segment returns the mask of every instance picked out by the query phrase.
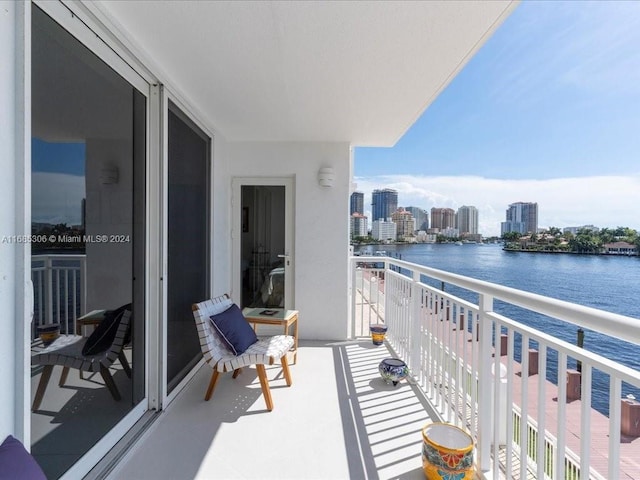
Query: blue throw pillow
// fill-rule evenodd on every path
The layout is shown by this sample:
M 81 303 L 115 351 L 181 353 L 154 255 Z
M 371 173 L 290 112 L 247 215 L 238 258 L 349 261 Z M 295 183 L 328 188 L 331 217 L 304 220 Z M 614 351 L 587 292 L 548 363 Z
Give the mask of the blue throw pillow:
M 26 450 L 21 442 L 12 436 L 10 434 L 0 446 L 0 480 L 46 480 L 45 474 L 35 460 Z
M 237 356 L 243 353 L 253 344 L 258 341 L 257 337 L 254 330 L 245 318 L 237 305 L 233 304 L 225 311 L 216 315 L 212 315 L 210 318 L 213 325 L 216 330 L 232 352 Z

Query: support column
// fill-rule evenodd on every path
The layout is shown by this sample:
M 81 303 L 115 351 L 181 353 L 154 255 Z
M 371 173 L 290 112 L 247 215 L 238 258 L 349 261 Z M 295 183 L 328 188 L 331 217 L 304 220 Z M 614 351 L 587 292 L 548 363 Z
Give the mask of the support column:
M 0 0 L 0 105 L 4 105 L 0 112 L 0 156 L 3 160 L 2 174 L 0 178 L 0 235 L 12 238 L 31 235 L 31 188 L 30 184 L 31 108 L 31 42 L 31 2 L 15 2 L 11 0 Z M 30 275 L 31 269 L 31 249 L 27 242 L 12 242 L 0 244 L 0 301 L 4 314 L 0 322 L 3 334 L 0 338 L 0 406 L 0 439 L 11 434 L 23 441 L 28 449 L 30 444 L 30 355 L 31 313 L 33 309 L 33 299 Z

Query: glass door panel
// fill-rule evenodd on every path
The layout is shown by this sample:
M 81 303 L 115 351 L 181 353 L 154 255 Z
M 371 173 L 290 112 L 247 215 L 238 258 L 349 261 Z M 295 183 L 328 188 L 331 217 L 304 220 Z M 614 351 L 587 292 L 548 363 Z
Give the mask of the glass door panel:
M 241 307 L 286 307 L 285 273 L 290 265 L 291 260 L 285 240 L 286 236 L 286 206 L 285 185 L 241 185 L 241 218 L 240 249 L 241 289 Z
M 34 5 L 32 11 L 32 161 L 31 169 L 32 269 L 31 275 L 34 286 L 34 312 L 32 336 L 32 382 L 31 451 L 49 479 L 59 478 L 145 398 L 145 312 L 144 308 L 145 258 L 145 207 L 146 97 Z M 119 339 L 96 345 L 93 358 L 84 351 L 99 335 L 91 335 L 96 328 L 105 328 L 112 312 L 125 304 L 131 312 L 130 323 Z M 60 337 L 48 348 L 39 334 L 40 327 L 54 329 Z M 112 348 L 117 350 L 117 359 L 101 369 L 94 361 Z M 73 368 L 65 369 L 62 365 L 70 355 L 74 355 Z M 41 353 L 45 347 L 53 351 L 47 358 Z M 62 342 L 72 347 L 61 348 Z
M 201 358 L 201 351 L 191 305 L 207 298 L 209 273 L 208 264 L 209 227 L 208 216 L 208 163 L 210 147 L 210 139 L 174 105 L 170 103 L 169 116 L 168 171 L 168 256 L 167 301 L 167 389 L 169 393 L 176 386 Z

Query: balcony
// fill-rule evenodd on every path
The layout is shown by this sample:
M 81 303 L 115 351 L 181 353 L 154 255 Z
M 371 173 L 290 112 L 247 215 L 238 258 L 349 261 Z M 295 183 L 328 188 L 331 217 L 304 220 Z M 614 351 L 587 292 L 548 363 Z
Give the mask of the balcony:
M 637 345 L 640 331 L 638 320 L 388 258 L 382 266 L 379 258 L 357 257 L 352 272 L 353 297 L 356 303 L 352 310 L 353 332 L 364 332 L 369 322 L 383 321 L 388 325 L 390 346 L 408 362 L 420 390 L 444 420 L 468 430 L 476 440 L 478 468 L 489 478 L 498 478 L 499 474 L 509 478 L 640 478 L 640 464 L 637 460 L 640 449 L 640 403 L 623 397 L 623 392 L 637 392 L 640 385 L 640 372 L 629 368 L 527 326 L 517 320 L 518 312 L 529 311 L 548 319 L 553 318 Z M 512 312 L 513 319 L 498 313 L 497 309 Z M 493 372 L 501 372 L 497 382 Z M 457 297 L 446 290 L 456 291 Z
M 421 464 L 421 428 L 430 418 L 430 406 L 421 397 L 415 385 L 403 382 L 394 387 L 383 382 L 377 368 L 381 360 L 392 355 L 386 346 L 374 347 L 369 339 L 349 342 L 301 342 L 297 364 L 292 366 L 293 385 L 287 388 L 279 367 L 267 368 L 275 409 L 267 413 L 255 369 L 245 369 L 235 381 L 229 374 L 222 377 L 210 401 L 203 400 L 210 375 L 209 366 L 202 367 L 190 383 L 147 432 L 140 442 L 108 478 L 117 479 L 160 479 L 221 478 L 228 479 L 379 478 L 424 479 Z
M 222 378 L 211 401 L 202 400 L 211 370 L 202 366 L 178 397 L 165 409 L 110 474 L 108 478 L 424 478 L 421 466 L 421 428 L 429 421 L 446 421 L 467 430 L 476 441 L 476 464 L 485 479 L 508 478 L 571 479 L 640 478 L 640 403 L 625 398 L 625 392 L 640 389 L 640 372 L 553 337 L 502 314 L 505 305 L 551 317 L 638 345 L 640 334 L 638 320 L 384 257 L 355 257 L 351 259 L 351 342 L 302 342 L 296 365 L 292 366 L 293 386 L 287 389 L 279 368 L 269 368 L 275 410 L 267 414 L 255 370 L 248 369 L 234 381 L 229 374 Z M 397 356 L 408 362 L 413 378 L 394 387 L 381 382 L 377 368 L 382 358 Z M 385 323 L 389 329 L 385 346 L 375 347 L 367 337 L 370 323 Z M 497 382 L 492 372 L 501 372 Z

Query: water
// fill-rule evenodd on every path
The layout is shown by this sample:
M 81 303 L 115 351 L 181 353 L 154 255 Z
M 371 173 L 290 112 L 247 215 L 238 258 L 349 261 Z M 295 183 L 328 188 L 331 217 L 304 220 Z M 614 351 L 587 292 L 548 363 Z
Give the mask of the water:
M 355 249 L 364 255 L 371 254 L 377 250 L 385 250 L 390 256 L 418 264 L 547 296 L 624 315 L 640 319 L 640 257 L 598 256 L 563 254 L 541 254 L 521 252 L 504 252 L 501 245 L 456 244 L 414 244 L 406 245 L 367 246 Z M 496 312 L 571 343 L 576 344 L 577 326 L 496 301 L 495 308 Z M 585 329 L 584 348 L 640 371 L 640 345 L 631 344 Z M 603 413 L 608 414 L 608 376 L 599 371 L 593 370 L 593 407 Z M 557 378 L 557 353 L 549 351 L 547 379 L 555 383 Z M 445 285 L 446 291 L 477 304 L 477 294 Z M 640 390 L 623 383 L 623 397 L 630 392 L 640 399 Z M 569 363 L 569 368 L 577 368 L 574 361 Z M 518 338 L 514 347 L 519 351 Z

